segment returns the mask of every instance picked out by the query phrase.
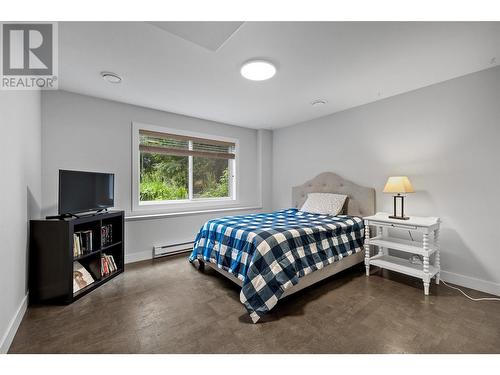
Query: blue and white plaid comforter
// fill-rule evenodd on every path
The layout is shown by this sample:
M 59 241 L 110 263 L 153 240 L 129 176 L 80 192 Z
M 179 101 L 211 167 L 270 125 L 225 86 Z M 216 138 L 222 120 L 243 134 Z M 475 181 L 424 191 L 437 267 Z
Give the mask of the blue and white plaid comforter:
M 364 238 L 364 226 L 362 218 L 350 216 L 334 216 L 305 213 L 294 208 L 270 213 L 223 217 L 206 222 L 198 234 L 189 261 L 200 259 L 214 264 L 243 281 L 240 299 L 247 309 L 254 323 L 274 306 L 286 289 L 298 283 L 299 278 L 324 267 L 338 260 L 362 250 Z

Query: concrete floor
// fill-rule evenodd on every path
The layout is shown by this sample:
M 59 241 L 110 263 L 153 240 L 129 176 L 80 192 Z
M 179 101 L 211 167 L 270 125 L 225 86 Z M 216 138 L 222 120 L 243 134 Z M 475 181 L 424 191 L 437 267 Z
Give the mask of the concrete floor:
M 473 302 L 443 285 L 431 285 L 431 296 L 424 297 L 421 282 L 413 278 L 386 271 L 374 270 L 368 279 L 364 274 L 364 266 L 357 266 L 282 300 L 262 323 L 253 325 L 239 299 L 239 288 L 209 268 L 203 273 L 198 272 L 186 260 L 187 254 L 153 262 L 149 261 L 127 265 L 125 273 L 71 305 L 65 306 L 33 306 L 28 309 L 10 349 L 10 353 L 500 353 L 500 302 Z M 475 296 L 484 296 L 483 292 L 469 291 Z

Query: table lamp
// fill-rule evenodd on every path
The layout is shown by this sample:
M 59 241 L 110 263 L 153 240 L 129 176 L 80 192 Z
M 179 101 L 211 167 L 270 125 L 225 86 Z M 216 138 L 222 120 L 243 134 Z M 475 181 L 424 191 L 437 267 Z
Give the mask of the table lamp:
M 394 215 L 388 217 L 390 218 L 403 220 L 407 220 L 410 218 L 404 216 L 404 196 L 400 194 L 413 193 L 414 190 L 407 176 L 392 176 L 394 177 L 389 177 L 383 191 L 385 193 L 397 193 L 394 196 Z M 401 214 L 402 215 L 398 216 L 396 211 L 397 203 L 397 199 L 401 199 Z

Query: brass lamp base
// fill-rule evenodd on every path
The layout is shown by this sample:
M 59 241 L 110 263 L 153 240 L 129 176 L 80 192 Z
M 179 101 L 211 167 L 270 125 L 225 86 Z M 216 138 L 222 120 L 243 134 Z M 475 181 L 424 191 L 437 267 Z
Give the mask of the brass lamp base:
M 389 218 L 394 219 L 404 220 L 408 220 L 411 218 L 409 217 L 403 217 L 391 215 L 390 214 Z

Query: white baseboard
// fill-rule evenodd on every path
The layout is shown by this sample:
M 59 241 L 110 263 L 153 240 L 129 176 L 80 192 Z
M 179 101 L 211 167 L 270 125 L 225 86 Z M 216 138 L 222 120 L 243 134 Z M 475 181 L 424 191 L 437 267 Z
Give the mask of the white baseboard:
M 15 314 L 12 318 L 0 342 L 0 354 L 4 354 L 8 352 L 16 333 L 27 309 L 28 299 L 28 294 L 26 294 L 23 299 Z
M 491 294 L 500 296 L 500 284 L 475 278 L 454 273 L 446 271 L 441 271 L 441 277 L 444 281 L 472 289 L 480 291 Z
M 140 261 L 152 259 L 153 255 L 152 250 L 148 251 L 146 251 L 131 253 L 125 253 L 125 264 L 132 263 Z
M 146 260 L 150 260 L 154 258 L 153 257 L 152 251 L 143 251 L 145 252 L 140 252 L 128 254 L 125 254 L 125 264 L 127 264 Z M 188 251 L 186 251 L 186 258 L 188 254 Z
M 125 253 L 125 264 L 127 264 L 146 260 L 150 260 L 153 259 L 153 250 L 149 251 L 146 251 L 130 253 Z M 174 246 L 172 254 L 176 253 L 180 253 L 184 251 L 179 252 L 175 252 L 175 248 Z M 187 244 L 187 242 L 191 243 L 193 241 L 185 241 Z M 186 250 L 186 254 L 189 251 L 191 250 Z M 158 259 L 158 253 L 156 256 L 157 256 Z M 169 254 L 165 254 L 163 255 L 167 255 Z

